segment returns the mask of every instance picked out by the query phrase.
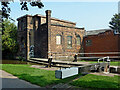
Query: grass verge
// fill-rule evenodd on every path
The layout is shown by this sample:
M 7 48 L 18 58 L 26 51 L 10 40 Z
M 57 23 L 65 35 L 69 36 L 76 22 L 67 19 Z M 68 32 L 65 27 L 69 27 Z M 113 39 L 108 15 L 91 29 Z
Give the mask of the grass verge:
M 111 61 L 110 64 L 112 66 L 120 66 L 120 61 Z M 87 61 L 83 60 L 78 62 L 88 62 L 92 64 L 93 63 L 99 63 L 96 61 Z M 102 62 L 101 60 L 100 62 Z
M 9 73 L 13 74 L 13 75 L 18 77 L 19 78 L 27 81 L 32 83 L 43 87 L 48 85 L 52 85 L 60 83 L 66 83 L 70 81 L 73 81 L 69 84 L 76 86 L 76 87 L 91 88 L 95 89 L 96 88 L 120 88 L 120 76 L 108 77 L 110 76 L 101 76 L 89 74 L 82 77 L 76 80 L 75 79 L 75 78 L 81 76 L 79 75 L 81 74 L 77 75 L 64 79 L 59 79 L 55 78 L 55 71 L 51 71 L 40 69 L 30 67 L 30 65 L 10 64 L 3 64 L 2 67 L 2 69 Z
M 74 81 L 69 84 L 80 87 L 89 88 L 120 88 L 120 83 L 119 79 L 120 81 L 120 76 L 116 76 L 112 77 L 108 76 L 101 76 L 89 74 L 87 75 L 82 77 L 77 80 Z
M 13 74 L 13 75 L 18 77 L 19 78 L 27 81 L 32 83 L 43 87 L 48 85 L 61 83 L 65 83 L 70 81 L 74 79 L 80 75 L 81 74 L 77 75 L 67 78 L 63 79 L 59 79 L 55 78 L 55 71 L 51 71 L 40 69 L 30 67 L 30 65 L 22 65 L 18 64 L 20 65 L 16 64 L 3 64 L 2 67 L 2 69 L 9 73 Z

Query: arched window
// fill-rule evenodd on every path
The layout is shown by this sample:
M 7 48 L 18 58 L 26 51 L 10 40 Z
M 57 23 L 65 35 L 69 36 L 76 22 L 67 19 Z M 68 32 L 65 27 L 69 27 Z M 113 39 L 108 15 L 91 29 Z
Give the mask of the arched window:
M 56 44 L 59 45 L 61 44 L 61 35 L 57 34 L 56 37 Z
M 81 37 L 80 36 L 76 36 L 76 44 L 79 45 L 81 44 Z
M 67 36 L 67 48 L 72 48 L 72 36 Z

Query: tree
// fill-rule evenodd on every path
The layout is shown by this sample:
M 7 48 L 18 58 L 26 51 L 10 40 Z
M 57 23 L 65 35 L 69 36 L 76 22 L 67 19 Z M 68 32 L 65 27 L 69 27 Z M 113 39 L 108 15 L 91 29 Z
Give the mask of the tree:
M 18 46 L 17 45 L 17 35 L 16 37 L 17 33 L 17 28 L 14 23 L 12 23 L 6 19 L 10 19 L 13 20 L 10 16 L 10 14 L 11 10 L 9 6 L 10 2 L 1 2 L 2 10 L 2 23 L 3 21 L 2 26 L 2 55 L 4 56 L 8 56 L 6 55 L 11 56 L 13 56 L 17 51 Z M 42 4 L 41 0 L 35 0 L 35 2 L 30 2 L 34 0 L 28 0 L 28 3 L 27 0 L 20 0 L 21 10 L 28 10 L 26 11 L 30 10 L 28 8 L 28 4 L 30 4 L 30 6 L 35 7 L 37 7 L 41 9 L 43 6 L 44 8 L 43 2 Z M 14 0 L 10 0 L 11 1 L 15 2 L 14 1 Z M 6 0 L 8 1 L 10 1 L 8 0 Z
M 20 1 L 21 9 L 22 10 L 28 10 L 26 11 L 30 10 L 28 8 L 28 3 L 33 7 L 37 7 L 40 8 L 44 7 L 43 2 L 42 4 L 41 0 L 36 0 L 36 2 L 30 2 L 31 0 L 28 0 L 29 2 L 25 1 L 27 0 L 20 0 L 21 2 Z M 10 3 L 8 2 L 1 2 L 2 10 L 2 14 L 3 18 L 12 19 L 12 20 L 14 19 L 10 18 L 10 15 L 9 15 L 11 11 L 10 7 L 9 6 Z M 14 3 L 14 0 L 10 0 L 13 1 Z
M 114 16 L 109 23 L 111 25 L 109 27 L 115 31 L 119 32 L 120 34 L 120 13 L 118 14 L 112 15 Z
M 6 56 L 14 56 L 15 52 L 16 54 L 18 49 L 17 38 L 17 28 L 15 24 L 10 22 L 10 21 L 6 19 L 3 21 L 3 25 L 4 27 L 2 31 L 2 52 L 3 54 L 1 55 Z

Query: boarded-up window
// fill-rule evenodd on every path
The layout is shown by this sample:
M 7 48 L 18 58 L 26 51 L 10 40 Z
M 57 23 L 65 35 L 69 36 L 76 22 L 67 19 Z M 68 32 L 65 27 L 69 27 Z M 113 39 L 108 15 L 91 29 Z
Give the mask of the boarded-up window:
M 58 35 L 57 33 L 56 38 L 56 44 L 59 45 L 61 44 L 61 35 Z
M 81 37 L 79 36 L 76 37 L 77 41 L 76 39 L 76 44 L 79 45 L 81 44 Z
M 72 36 L 67 36 L 67 48 L 72 48 Z

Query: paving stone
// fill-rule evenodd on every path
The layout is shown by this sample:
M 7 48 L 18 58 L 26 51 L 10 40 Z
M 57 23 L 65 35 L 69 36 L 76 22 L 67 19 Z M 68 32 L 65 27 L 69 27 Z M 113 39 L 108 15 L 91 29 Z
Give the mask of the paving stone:
M 52 86 L 52 88 L 72 88 L 72 86 L 67 84 L 62 83 Z

